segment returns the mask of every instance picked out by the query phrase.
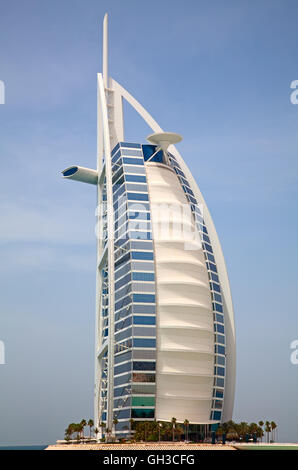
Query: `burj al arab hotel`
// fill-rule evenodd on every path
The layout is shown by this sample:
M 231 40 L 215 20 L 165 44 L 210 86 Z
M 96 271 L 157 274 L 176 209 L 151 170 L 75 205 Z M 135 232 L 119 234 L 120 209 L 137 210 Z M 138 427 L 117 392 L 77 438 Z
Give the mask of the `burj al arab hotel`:
M 98 103 L 98 129 L 97 170 L 73 165 L 62 172 L 63 178 L 93 184 L 97 189 L 98 207 L 97 272 L 95 341 L 95 426 L 104 432 L 114 429 L 117 437 L 128 435 L 132 421 L 156 420 L 169 423 L 174 416 L 179 424 L 187 419 L 190 424 L 208 427 L 232 419 L 235 383 L 235 330 L 232 300 L 224 257 L 215 227 L 201 192 L 184 160 L 175 146 L 182 138 L 179 134 L 164 131 L 140 103 L 116 81 L 108 76 L 108 19 L 106 14 L 103 24 L 103 72 L 97 75 Z M 123 100 L 127 101 L 152 129 L 152 134 L 144 137 L 144 142 L 127 142 L 124 135 L 123 114 Z

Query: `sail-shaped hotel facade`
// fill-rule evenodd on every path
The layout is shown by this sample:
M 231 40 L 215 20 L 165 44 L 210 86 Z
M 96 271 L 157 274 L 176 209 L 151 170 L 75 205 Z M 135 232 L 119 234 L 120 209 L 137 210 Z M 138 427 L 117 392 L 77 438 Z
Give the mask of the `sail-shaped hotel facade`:
M 115 429 L 116 436 L 124 436 L 131 432 L 131 421 L 157 420 L 169 422 L 173 417 L 182 424 L 186 419 L 192 424 L 207 427 L 230 420 L 233 412 L 235 381 L 235 332 L 233 308 L 229 282 L 221 246 L 210 214 L 199 188 L 186 164 L 174 145 L 182 139 L 178 134 L 164 132 L 142 105 L 117 82 L 108 76 L 107 14 L 103 26 L 103 73 L 98 73 L 98 135 L 97 170 L 72 165 L 62 172 L 64 178 L 92 184 L 97 187 L 98 207 L 97 214 L 98 226 L 95 344 L 95 426 L 102 430 Z M 124 137 L 123 122 L 123 100 L 127 101 L 152 129 L 153 133 L 148 139 L 149 143 L 127 142 Z

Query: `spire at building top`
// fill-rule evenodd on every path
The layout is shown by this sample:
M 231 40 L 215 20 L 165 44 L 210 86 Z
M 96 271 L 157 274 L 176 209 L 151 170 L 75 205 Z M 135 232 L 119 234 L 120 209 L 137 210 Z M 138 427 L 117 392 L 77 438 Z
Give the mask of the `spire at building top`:
M 103 77 L 104 85 L 107 89 L 108 85 L 108 14 L 106 13 L 104 17 L 103 24 Z

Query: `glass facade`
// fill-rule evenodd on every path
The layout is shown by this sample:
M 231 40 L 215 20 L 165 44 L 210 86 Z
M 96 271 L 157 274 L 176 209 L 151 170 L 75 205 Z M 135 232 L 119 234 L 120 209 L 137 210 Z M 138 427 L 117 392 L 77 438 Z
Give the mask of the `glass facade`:
M 112 150 L 113 194 L 115 233 L 114 237 L 115 275 L 114 283 L 115 289 L 115 339 L 114 362 L 114 404 L 113 415 L 118 421 L 116 428 L 117 433 L 129 432 L 129 419 L 154 419 L 155 405 L 156 320 L 154 259 L 151 226 L 149 200 L 143 156 L 141 145 L 121 142 Z M 104 323 L 106 327 L 103 331 L 103 336 L 108 335 L 108 324 L 105 308 L 102 312 Z M 106 414 L 106 406 L 103 406 L 100 420 L 105 422 Z

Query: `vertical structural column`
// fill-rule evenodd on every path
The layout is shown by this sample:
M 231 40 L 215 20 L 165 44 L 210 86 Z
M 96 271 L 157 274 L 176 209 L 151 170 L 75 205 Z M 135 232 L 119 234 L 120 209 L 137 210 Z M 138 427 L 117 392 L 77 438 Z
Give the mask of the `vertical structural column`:
M 111 152 L 109 126 L 106 99 L 106 92 L 102 74 L 98 74 L 98 82 L 101 110 L 104 146 L 106 179 L 107 202 L 107 206 L 108 254 L 108 274 L 109 318 L 108 354 L 108 376 L 107 399 L 107 428 L 111 430 L 113 425 L 113 407 L 114 395 L 113 391 L 114 383 L 114 221 L 113 202 L 112 179 L 112 171 Z
M 95 319 L 95 378 L 94 401 L 94 422 L 95 428 L 100 428 L 99 415 L 100 386 L 102 370 L 101 372 L 100 361 L 98 358 L 98 351 L 100 346 L 101 332 L 101 324 L 102 284 L 101 270 L 99 268 L 99 264 L 103 249 L 103 238 L 101 233 L 99 233 L 101 222 L 100 218 L 101 216 L 100 205 L 102 201 L 102 193 L 101 178 L 103 154 L 103 136 L 102 121 L 99 89 L 99 85 L 97 82 L 97 169 L 98 173 L 97 196 L 96 220 L 97 252 L 96 277 L 96 296 Z

